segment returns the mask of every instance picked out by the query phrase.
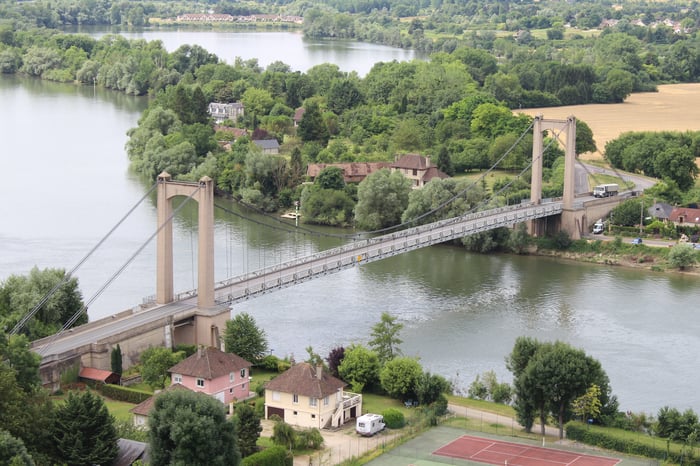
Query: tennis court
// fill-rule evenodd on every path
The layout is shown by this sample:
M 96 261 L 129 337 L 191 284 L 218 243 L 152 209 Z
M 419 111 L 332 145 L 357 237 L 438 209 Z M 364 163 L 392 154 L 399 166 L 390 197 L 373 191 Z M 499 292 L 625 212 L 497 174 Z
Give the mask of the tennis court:
M 436 455 L 475 461 L 487 464 L 517 466 L 613 466 L 619 463 L 620 459 L 583 454 L 575 452 L 565 451 L 476 437 L 465 435 L 456 439 L 433 452 Z

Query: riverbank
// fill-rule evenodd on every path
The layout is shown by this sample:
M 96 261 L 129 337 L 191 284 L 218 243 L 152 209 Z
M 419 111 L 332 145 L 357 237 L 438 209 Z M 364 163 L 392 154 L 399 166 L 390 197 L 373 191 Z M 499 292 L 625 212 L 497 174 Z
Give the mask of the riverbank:
M 621 252 L 599 251 L 557 250 L 533 247 L 527 252 L 532 255 L 555 258 L 565 260 L 596 264 L 606 266 L 616 266 L 653 272 L 669 273 L 700 276 L 700 268 L 697 263 L 682 270 L 669 264 L 667 252 L 656 251 L 660 246 L 643 246 L 636 246 L 634 251 Z M 669 241 L 667 247 L 672 247 L 675 243 Z M 591 240 L 584 240 L 590 243 Z

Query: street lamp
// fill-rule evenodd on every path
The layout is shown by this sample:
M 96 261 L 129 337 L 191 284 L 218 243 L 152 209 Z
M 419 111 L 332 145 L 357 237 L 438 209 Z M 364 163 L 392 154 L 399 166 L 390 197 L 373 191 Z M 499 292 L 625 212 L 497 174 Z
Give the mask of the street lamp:
M 639 233 L 640 237 L 642 236 L 643 220 L 643 208 L 644 206 L 642 197 L 640 197 L 640 220 Z

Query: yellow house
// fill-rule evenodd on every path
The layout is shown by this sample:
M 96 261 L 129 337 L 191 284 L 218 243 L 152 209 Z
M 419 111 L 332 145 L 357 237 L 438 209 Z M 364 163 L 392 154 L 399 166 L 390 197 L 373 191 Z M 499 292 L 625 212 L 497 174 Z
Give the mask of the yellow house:
M 277 415 L 287 423 L 293 425 L 306 428 L 317 428 L 338 427 L 362 414 L 362 395 L 343 391 L 346 383 L 324 371 L 322 366 L 315 367 L 308 363 L 298 363 L 267 383 L 265 387 L 265 418 L 269 419 L 272 415 Z

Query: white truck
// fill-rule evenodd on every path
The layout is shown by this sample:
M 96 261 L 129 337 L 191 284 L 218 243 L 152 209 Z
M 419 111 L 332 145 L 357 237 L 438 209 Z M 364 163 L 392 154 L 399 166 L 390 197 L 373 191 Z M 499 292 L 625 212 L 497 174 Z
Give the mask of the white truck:
M 363 436 L 371 436 L 383 430 L 386 426 L 384 422 L 383 416 L 378 414 L 367 413 L 357 418 L 356 423 L 356 432 Z
M 597 198 L 603 198 L 617 195 L 619 190 L 619 184 L 602 184 L 594 187 L 593 190 L 593 196 Z
M 592 232 L 594 234 L 602 234 L 604 231 L 605 225 L 602 219 L 600 219 L 594 224 Z

